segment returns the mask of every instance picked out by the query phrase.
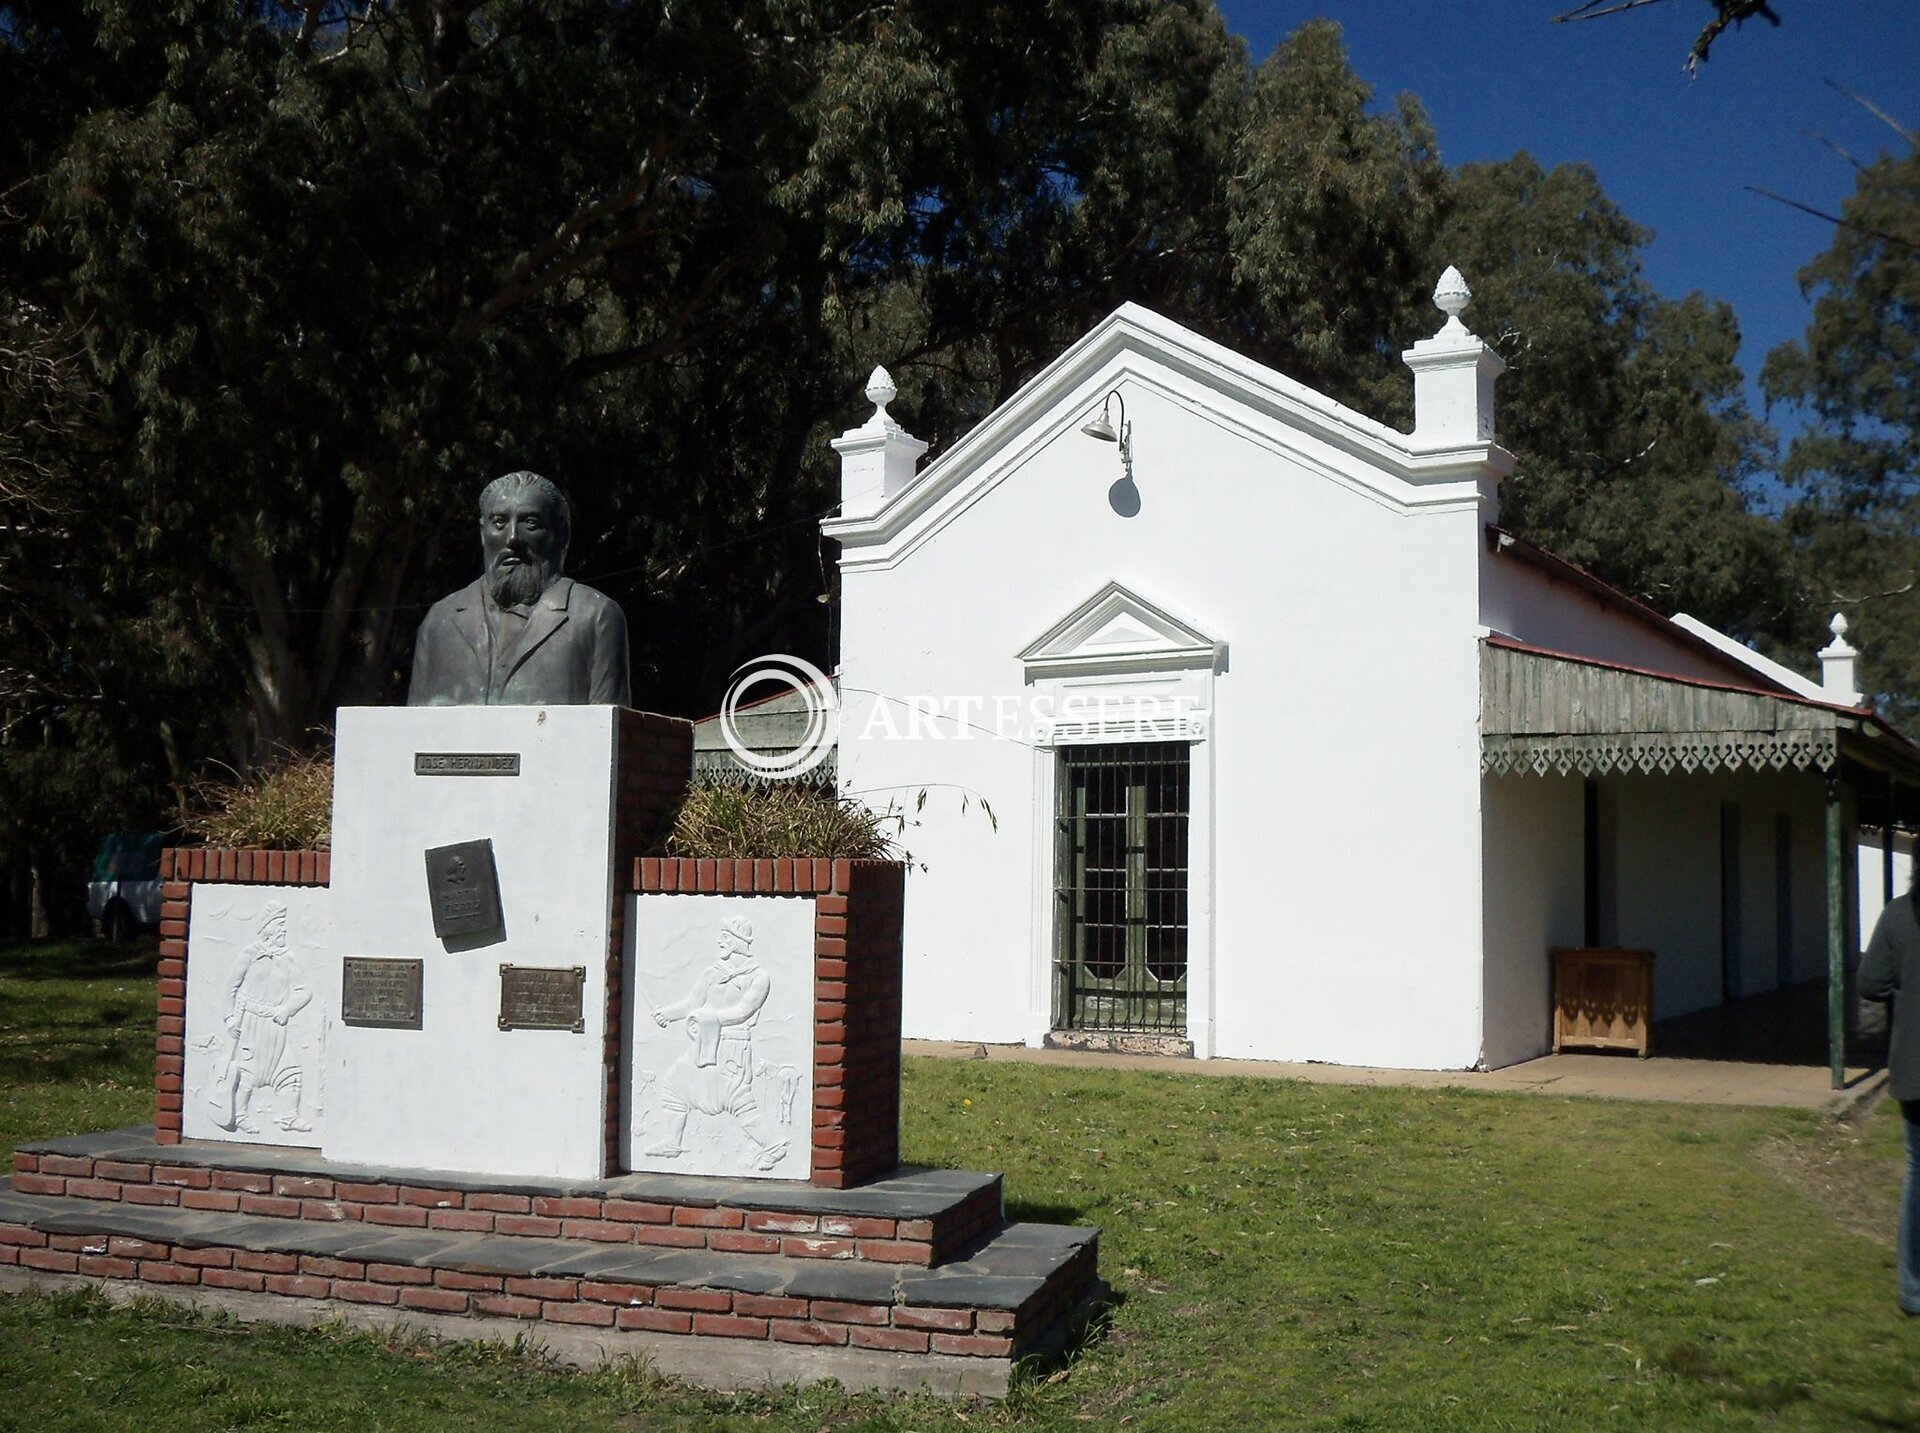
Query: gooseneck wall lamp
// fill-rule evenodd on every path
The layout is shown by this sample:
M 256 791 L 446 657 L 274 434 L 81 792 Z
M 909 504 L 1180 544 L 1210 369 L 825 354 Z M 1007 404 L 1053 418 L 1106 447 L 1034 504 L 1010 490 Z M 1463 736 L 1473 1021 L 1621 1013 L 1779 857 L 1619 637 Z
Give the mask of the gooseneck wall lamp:
M 1126 479 L 1131 483 L 1133 476 L 1133 459 L 1131 439 L 1131 423 L 1127 420 L 1123 396 L 1116 390 L 1110 390 L 1103 400 L 1100 414 L 1083 425 L 1081 431 L 1086 435 L 1104 442 L 1117 443 Z M 1117 429 L 1112 419 L 1112 412 L 1116 406 L 1118 410 L 1119 422 Z

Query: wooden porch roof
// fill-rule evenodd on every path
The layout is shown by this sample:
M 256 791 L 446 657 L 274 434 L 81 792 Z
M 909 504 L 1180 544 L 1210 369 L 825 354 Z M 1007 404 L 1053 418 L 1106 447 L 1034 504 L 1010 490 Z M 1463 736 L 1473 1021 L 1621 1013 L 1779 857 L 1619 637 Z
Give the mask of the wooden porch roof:
M 1829 772 L 1860 743 L 1848 738 L 1868 721 L 1895 738 L 1872 743 L 1902 759 L 1902 769 L 1920 781 L 1920 751 L 1865 710 L 1829 706 L 1780 691 L 1678 677 L 1531 647 L 1496 635 L 1483 640 L 1481 651 L 1482 772 L 1489 774 L 1584 774 L 1793 770 Z

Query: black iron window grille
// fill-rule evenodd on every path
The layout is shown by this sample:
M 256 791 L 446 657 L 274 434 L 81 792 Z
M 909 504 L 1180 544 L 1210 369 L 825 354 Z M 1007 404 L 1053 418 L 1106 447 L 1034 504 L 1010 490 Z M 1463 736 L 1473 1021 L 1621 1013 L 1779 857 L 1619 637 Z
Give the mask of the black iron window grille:
M 1060 752 L 1056 807 L 1055 954 L 1054 1021 L 1056 1028 L 1090 1031 L 1186 1032 L 1189 842 L 1190 746 L 1181 743 L 1151 742 L 1065 748 Z

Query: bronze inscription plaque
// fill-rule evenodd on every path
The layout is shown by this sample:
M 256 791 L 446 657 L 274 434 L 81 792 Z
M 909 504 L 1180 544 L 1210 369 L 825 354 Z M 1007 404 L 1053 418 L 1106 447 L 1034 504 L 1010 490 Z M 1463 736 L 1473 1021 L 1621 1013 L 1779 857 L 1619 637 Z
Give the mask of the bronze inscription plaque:
M 414 773 L 418 776 L 518 776 L 520 772 L 520 753 L 416 752 L 414 756 Z
M 342 986 L 342 1023 L 351 1026 L 418 1030 L 422 1028 L 422 960 L 416 958 L 343 957 Z
M 586 970 L 584 966 L 561 968 L 519 966 L 500 964 L 501 993 L 498 1026 L 501 1030 L 526 1029 L 561 1030 L 584 1034 L 584 987 Z
M 425 854 L 434 930 L 437 937 L 498 936 L 504 933 L 495 862 L 490 838 L 429 849 Z

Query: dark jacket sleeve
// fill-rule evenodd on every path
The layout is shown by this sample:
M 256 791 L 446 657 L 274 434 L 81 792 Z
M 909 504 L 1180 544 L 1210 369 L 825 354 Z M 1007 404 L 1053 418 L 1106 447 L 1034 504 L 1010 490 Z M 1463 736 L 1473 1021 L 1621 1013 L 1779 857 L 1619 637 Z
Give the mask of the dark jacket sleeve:
M 434 634 L 439 613 L 437 605 L 422 622 L 416 634 L 412 666 L 407 698 L 407 705 L 428 705 L 435 662 L 433 653 L 437 644 Z
M 1864 998 L 1877 1001 L 1890 1000 L 1899 990 L 1901 971 L 1901 943 L 1896 933 L 1903 922 L 1911 919 L 1912 898 L 1903 894 L 1881 912 L 1858 972 L 1858 992 Z
M 592 646 L 589 704 L 631 705 L 628 632 L 623 612 L 617 603 L 602 594 L 595 620 L 595 637 Z

